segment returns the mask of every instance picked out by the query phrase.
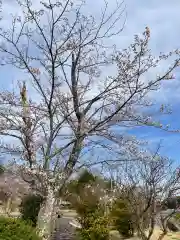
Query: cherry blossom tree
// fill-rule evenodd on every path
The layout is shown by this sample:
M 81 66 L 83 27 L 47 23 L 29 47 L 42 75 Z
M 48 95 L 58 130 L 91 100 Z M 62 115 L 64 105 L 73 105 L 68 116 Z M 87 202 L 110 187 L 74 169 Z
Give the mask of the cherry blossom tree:
M 81 157 L 85 152 L 99 146 L 105 151 L 117 153 L 119 161 L 126 161 L 127 148 L 129 156 L 138 149 L 138 141 L 115 130 L 113 128 L 146 125 L 164 128 L 156 123 L 147 114 L 143 114 L 141 109 L 151 107 L 151 103 L 146 97 L 160 86 L 161 81 L 173 79 L 172 72 L 179 64 L 179 50 L 166 54 L 162 54 L 156 58 L 152 56 L 148 47 L 150 36 L 150 29 L 147 27 L 142 35 L 136 35 L 133 43 L 127 49 L 119 50 L 113 43 L 113 38 L 118 37 L 124 26 L 123 15 L 124 11 L 123 3 L 117 3 L 113 11 L 109 13 L 108 5 L 105 1 L 103 10 L 97 19 L 85 12 L 86 2 L 79 0 L 75 1 L 65 0 L 61 1 L 55 0 L 42 1 L 16 0 L 19 11 L 12 18 L 12 23 L 8 30 L 3 28 L 3 17 L 0 33 L 0 42 L 1 66 L 8 65 L 12 66 L 21 71 L 24 82 L 19 82 L 20 91 L 16 88 L 14 92 L 6 91 L 0 93 L 0 134 L 5 137 L 9 137 L 16 140 L 13 146 L 1 144 L 2 150 L 17 156 L 21 161 L 22 177 L 47 198 L 41 208 L 38 219 L 38 225 L 45 238 L 50 236 L 52 218 L 54 218 L 55 206 L 66 182 L 72 174 L 75 167 L 83 165 Z M 175 59 L 168 69 L 160 75 L 152 79 L 147 79 L 147 73 L 158 65 L 160 61 L 167 59 L 173 55 Z M 110 147 L 110 143 L 115 144 L 116 148 Z M 166 108 L 164 105 L 161 112 L 165 112 Z M 103 165 L 103 160 L 98 162 Z M 112 159 L 108 162 L 112 164 Z
M 4 206 L 4 204 L 6 205 L 5 210 L 7 214 L 9 214 L 11 210 L 11 207 L 13 202 L 17 202 L 18 198 L 20 199 L 25 195 L 29 193 L 30 189 L 30 185 L 28 184 L 24 181 L 23 180 L 19 174 L 18 174 L 10 168 L 5 168 L 3 172 L 3 173 L 0 174 L 0 198 L 3 203 Z M 19 205 L 15 206 L 18 207 L 18 206 Z

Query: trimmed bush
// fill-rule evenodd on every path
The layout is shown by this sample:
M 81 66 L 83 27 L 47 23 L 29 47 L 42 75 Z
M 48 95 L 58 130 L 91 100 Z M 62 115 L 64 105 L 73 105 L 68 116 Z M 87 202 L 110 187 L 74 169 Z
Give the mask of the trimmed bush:
M 119 231 L 119 233 L 125 237 L 128 237 L 133 236 L 134 229 L 133 228 L 132 218 L 131 214 L 128 210 L 128 205 L 125 200 L 121 199 L 117 199 L 119 200 L 116 200 L 113 206 L 113 208 L 111 214 L 113 222 L 114 227 Z
M 76 206 L 76 210 L 79 216 L 78 220 L 82 227 L 82 228 L 78 230 L 78 234 L 79 238 L 77 239 L 86 240 L 105 240 L 109 239 L 109 230 L 108 226 L 109 220 L 104 214 L 104 211 L 98 200 L 95 195 L 93 197 L 89 195 L 89 201 L 84 199 L 77 204 Z
M 19 219 L 14 219 L 10 218 L 0 217 L 0 240 L 41 240 L 41 239 L 36 233 L 34 228 L 26 223 Z
M 20 211 L 22 215 L 22 219 L 30 224 L 31 223 L 33 227 L 36 227 L 37 219 L 41 204 L 42 204 L 43 200 L 42 196 L 36 195 L 31 194 L 24 197 L 21 203 L 20 207 Z
M 76 210 L 78 214 L 78 220 L 82 227 L 81 229 L 77 230 L 78 234 L 78 240 L 105 240 L 109 239 L 108 218 L 104 216 L 104 209 L 102 205 L 101 205 L 99 201 L 98 196 L 89 189 L 85 189 L 82 193 L 79 198 L 77 198 L 73 205 Z
M 86 240 L 108 240 L 109 238 L 108 220 L 109 219 L 104 216 L 98 216 L 98 214 L 91 214 L 93 215 L 88 215 L 86 218 L 87 223 L 88 221 L 88 227 L 86 224 L 86 227 L 82 227 L 82 229 L 79 229 L 78 231 L 79 235 L 78 233 L 79 238 L 77 239 Z

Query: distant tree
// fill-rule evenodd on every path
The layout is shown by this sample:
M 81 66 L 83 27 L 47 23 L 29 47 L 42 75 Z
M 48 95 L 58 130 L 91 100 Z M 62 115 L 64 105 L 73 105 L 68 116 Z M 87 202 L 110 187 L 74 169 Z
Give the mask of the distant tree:
M 162 203 L 163 208 L 168 209 L 176 209 L 178 206 L 179 205 L 176 197 L 173 197 L 165 199 Z
M 81 196 L 82 192 L 83 192 L 88 188 L 92 189 L 95 185 L 97 189 L 97 186 L 99 177 L 98 177 L 91 172 L 87 169 L 85 169 L 80 172 L 78 177 L 75 179 L 68 182 L 64 190 L 64 194 L 63 194 L 65 199 L 70 201 L 71 203 L 71 197 L 74 196 L 75 198 L 79 196 Z
M 158 154 L 159 150 L 159 146 L 155 154 L 151 154 L 147 153 L 134 164 L 130 163 L 121 169 L 121 174 L 123 175 L 124 179 L 120 176 L 119 177 L 121 183 L 121 187 L 119 190 L 119 194 L 124 201 L 129 202 L 128 209 L 131 213 L 134 225 L 139 235 L 142 240 L 150 240 L 153 233 L 157 219 L 161 227 L 163 233 L 159 236 L 159 240 L 164 238 L 168 231 L 168 222 L 177 212 L 178 205 L 176 203 L 176 195 L 180 189 L 180 175 L 178 171 L 177 173 L 178 168 L 174 168 L 171 160 Z M 169 200 L 167 206 L 172 205 L 173 210 L 163 215 L 164 203 Z
M 20 175 L 8 168 L 7 167 L 1 175 L 0 173 L 0 197 L 6 206 L 6 211 L 8 214 L 10 210 L 11 212 L 11 206 L 13 201 L 17 201 L 18 198 L 22 198 L 25 195 L 31 191 L 29 184 L 22 179 Z
M 89 184 L 90 184 L 96 181 L 97 177 L 87 169 L 85 169 L 80 175 L 78 179 L 78 184 L 83 186 Z

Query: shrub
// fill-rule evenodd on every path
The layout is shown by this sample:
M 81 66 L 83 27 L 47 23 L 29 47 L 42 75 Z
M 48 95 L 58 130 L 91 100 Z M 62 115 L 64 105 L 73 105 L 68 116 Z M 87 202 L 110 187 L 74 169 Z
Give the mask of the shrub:
M 128 209 L 128 205 L 125 200 L 121 199 L 119 199 L 115 201 L 112 209 L 111 215 L 114 227 L 118 230 L 120 234 L 122 234 L 124 237 L 128 237 L 133 236 L 134 229 L 133 228 L 132 216 Z
M 72 182 L 69 186 L 71 189 L 71 193 L 68 200 L 70 201 L 71 205 L 76 211 L 78 215 L 78 220 L 82 227 L 82 228 L 77 230 L 77 234 L 78 238 L 76 239 L 87 240 L 104 240 L 109 239 L 109 225 L 108 218 L 104 214 L 104 203 L 102 203 L 100 199 L 102 193 L 99 188 L 99 184 L 100 183 L 96 182 L 97 178 L 87 171 L 84 171 L 83 173 L 77 181 Z
M 96 213 L 86 216 L 86 223 L 88 223 L 89 224 L 84 227 L 82 225 L 82 229 L 79 229 L 78 232 L 79 233 L 78 235 L 81 240 L 105 240 L 109 239 L 108 219 L 108 218 L 104 216 L 99 216 L 97 215 L 99 214 Z
M 35 229 L 26 223 L 19 219 L 14 219 L 10 218 L 0 217 L 0 240 L 41 240 L 41 238 L 36 234 Z
M 82 227 L 79 231 L 78 229 L 78 235 L 81 240 L 105 240 L 109 238 L 108 219 L 108 218 L 104 216 L 104 210 L 101 204 L 100 205 L 99 197 L 89 189 L 84 189 L 84 194 L 80 196 L 77 200 L 74 205 L 79 217 L 78 220 L 80 223 Z
M 43 201 L 43 198 L 41 196 L 37 195 L 35 195 L 31 194 L 24 197 L 21 203 L 20 207 L 20 211 L 22 215 L 22 219 L 27 222 L 32 224 L 32 226 L 36 226 L 38 214 L 40 209 L 40 207 Z
M 176 213 L 174 216 L 175 219 L 179 221 L 180 221 L 180 213 Z

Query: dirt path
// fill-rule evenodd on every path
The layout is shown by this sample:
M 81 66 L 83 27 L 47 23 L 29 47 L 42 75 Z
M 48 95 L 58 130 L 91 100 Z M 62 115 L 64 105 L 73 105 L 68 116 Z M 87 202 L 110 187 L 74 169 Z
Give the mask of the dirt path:
M 162 239 L 165 240 L 180 240 L 180 232 L 174 233 L 176 232 L 170 232 Z M 152 240 L 157 240 L 159 236 L 161 233 L 162 232 L 158 229 L 155 229 L 154 233 L 152 237 Z
M 53 240 L 72 240 L 74 237 L 75 232 L 75 228 L 69 224 L 69 221 L 72 219 L 61 217 L 63 218 L 58 219 L 58 221 L 57 225 L 58 225 L 55 234 L 54 232 Z
M 54 234 L 53 235 L 53 240 L 70 240 L 74 239 L 75 233 L 75 228 L 71 225 L 68 223 L 70 222 L 78 215 L 74 212 L 76 211 L 66 210 L 62 210 L 60 211 L 62 215 L 61 218 L 57 219 L 56 224 L 56 230 Z

